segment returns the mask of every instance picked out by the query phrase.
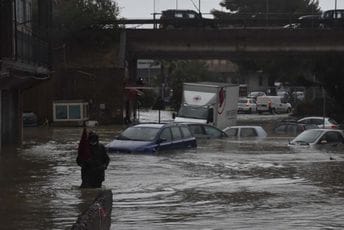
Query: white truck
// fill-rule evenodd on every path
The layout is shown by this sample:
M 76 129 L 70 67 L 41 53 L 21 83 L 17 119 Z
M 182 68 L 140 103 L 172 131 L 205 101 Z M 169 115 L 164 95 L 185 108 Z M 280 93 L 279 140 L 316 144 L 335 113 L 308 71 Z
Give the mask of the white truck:
M 200 82 L 196 83 L 183 83 L 183 90 L 182 103 L 180 109 L 174 119 L 175 122 L 183 122 L 206 123 L 212 124 L 221 130 L 229 126 L 232 126 L 236 124 L 237 116 L 237 107 L 239 95 L 239 85 L 229 84 L 230 83 L 208 82 Z

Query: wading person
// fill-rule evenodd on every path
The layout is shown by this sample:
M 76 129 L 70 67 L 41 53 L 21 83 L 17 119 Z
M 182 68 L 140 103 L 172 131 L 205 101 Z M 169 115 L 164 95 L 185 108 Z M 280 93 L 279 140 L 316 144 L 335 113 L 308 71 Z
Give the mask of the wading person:
M 81 168 L 81 177 L 82 181 L 81 188 L 100 188 L 105 178 L 105 171 L 109 163 L 109 158 L 106 152 L 104 145 L 100 144 L 99 141 L 98 135 L 92 132 L 88 133 L 87 132 L 86 128 L 84 128 L 78 149 L 77 163 Z

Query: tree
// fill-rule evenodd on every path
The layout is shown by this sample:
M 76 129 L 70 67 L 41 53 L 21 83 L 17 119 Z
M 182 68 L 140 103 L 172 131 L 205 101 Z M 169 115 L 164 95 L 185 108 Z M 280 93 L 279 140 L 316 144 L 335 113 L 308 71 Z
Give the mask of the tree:
M 87 39 L 91 41 L 97 40 L 97 35 L 101 34 L 104 29 L 102 22 L 107 21 L 115 21 L 119 13 L 119 9 L 117 3 L 111 0 L 63 0 L 59 1 L 55 1 L 54 11 L 53 9 L 54 38 L 57 40 L 74 40 Z
M 220 5 L 230 11 L 231 14 L 236 13 L 249 15 L 247 14 L 255 15 L 260 14 L 264 14 L 268 11 L 269 13 L 276 14 L 276 13 L 283 14 L 287 13 L 288 14 L 307 14 L 311 13 L 313 14 L 319 12 L 319 7 L 318 0 L 222 0 Z
M 333 118 L 337 119 L 337 121 L 343 122 L 344 110 L 343 90 L 344 86 L 344 68 L 343 64 L 344 60 L 344 56 L 339 54 L 332 53 L 320 58 L 316 59 L 313 71 L 319 84 L 325 89 L 329 98 L 335 102 L 335 106 L 332 108 L 328 108 L 327 110 Z
M 210 80 L 214 81 L 209 71 L 206 63 L 202 61 L 197 61 L 184 60 L 180 61 L 163 61 L 162 64 L 164 69 L 164 73 L 158 77 L 158 85 L 165 81 L 161 79 L 165 77 L 162 75 L 165 75 L 166 81 L 173 93 L 171 100 L 171 105 L 174 109 L 178 110 L 179 109 L 182 98 L 183 82 L 187 82 L 212 81 Z

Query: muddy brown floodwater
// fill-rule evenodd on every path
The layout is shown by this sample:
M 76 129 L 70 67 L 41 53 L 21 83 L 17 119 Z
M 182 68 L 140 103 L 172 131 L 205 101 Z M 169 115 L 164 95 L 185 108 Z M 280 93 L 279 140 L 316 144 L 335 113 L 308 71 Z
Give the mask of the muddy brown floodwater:
M 197 149 L 167 152 L 152 155 L 134 154 L 116 154 L 110 155 L 111 160 L 102 189 L 112 189 L 113 195 L 112 229 L 118 230 L 139 229 L 186 229 L 190 230 L 213 229 L 344 229 L 344 152 L 342 147 L 332 147 L 325 149 L 310 148 L 290 149 L 287 145 L 289 138 L 271 136 L 264 140 L 232 140 L 228 139 L 200 141 Z M 5 147 L 0 156 L 0 229 L 12 230 L 69 229 L 83 210 L 90 204 L 98 190 L 94 189 L 79 189 L 80 181 L 80 170 L 75 161 L 77 145 L 81 134 L 81 128 L 24 128 L 24 145 L 19 147 Z M 96 127 L 95 130 L 104 144 L 109 143 L 122 126 Z

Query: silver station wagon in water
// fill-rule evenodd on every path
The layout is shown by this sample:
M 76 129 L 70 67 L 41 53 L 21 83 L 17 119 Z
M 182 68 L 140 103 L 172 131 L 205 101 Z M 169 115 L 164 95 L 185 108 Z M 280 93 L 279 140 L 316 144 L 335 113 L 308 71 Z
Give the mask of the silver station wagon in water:
M 300 134 L 294 139 L 289 143 L 289 146 L 302 146 L 331 145 L 344 144 L 344 134 L 342 130 L 330 129 L 308 129 L 310 130 L 306 130 Z

